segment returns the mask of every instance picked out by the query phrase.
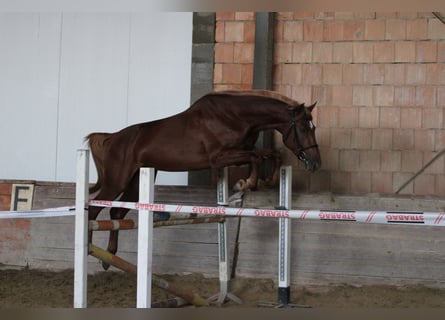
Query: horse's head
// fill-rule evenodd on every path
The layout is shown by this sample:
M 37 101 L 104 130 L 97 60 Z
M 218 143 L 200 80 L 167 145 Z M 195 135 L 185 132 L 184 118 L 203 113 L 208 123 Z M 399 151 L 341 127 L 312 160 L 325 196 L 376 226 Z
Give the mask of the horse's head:
M 307 107 L 303 104 L 289 107 L 289 111 L 291 116 L 291 120 L 287 131 L 283 131 L 283 143 L 296 155 L 298 159 L 304 162 L 306 170 L 313 172 L 320 168 L 321 164 L 321 158 L 315 136 L 315 126 L 312 121 L 312 111 L 316 104 L 315 103 Z

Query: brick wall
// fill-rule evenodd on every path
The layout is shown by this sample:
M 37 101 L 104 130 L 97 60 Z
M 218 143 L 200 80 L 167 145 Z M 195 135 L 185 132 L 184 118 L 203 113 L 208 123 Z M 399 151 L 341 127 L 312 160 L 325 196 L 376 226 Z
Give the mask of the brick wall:
M 6 182 L 0 182 L 0 211 L 6 211 L 10 210 L 11 202 L 12 183 Z
M 0 264 L 8 264 L 9 258 L 13 260 L 15 265 L 18 260 L 21 265 L 25 265 L 24 260 L 24 251 L 27 245 L 27 242 L 29 238 L 29 232 L 31 225 L 31 219 L 0 219 L 0 252 L 8 252 L 8 258 L 2 257 Z M 12 182 L 0 181 L 0 211 L 9 211 L 11 206 Z
M 214 90 L 237 89 L 251 89 L 253 80 L 254 41 L 255 39 L 255 14 L 252 12 L 225 12 L 216 14 L 215 47 Z
M 317 128 L 317 137 L 322 155 L 323 169 L 314 174 L 307 174 L 288 152 L 284 152 L 285 160 L 295 165 L 294 181 L 296 190 L 307 191 L 329 191 L 343 193 L 393 193 L 441 150 L 445 147 L 444 115 L 445 99 L 445 25 L 430 13 L 320 13 L 282 12 L 276 14 L 274 60 L 274 89 L 295 99 L 304 102 L 318 101 L 315 117 Z M 217 42 L 215 73 L 215 89 L 230 85 L 246 89 L 249 83 L 242 78 L 251 77 L 251 73 L 240 71 L 236 79 L 224 70 L 224 66 L 239 70 L 247 64 L 246 59 L 239 65 L 240 59 L 234 48 L 244 42 L 251 48 L 251 41 L 246 41 L 243 32 L 251 27 L 252 21 L 243 19 L 254 15 L 236 13 L 226 13 L 219 16 L 217 28 Z M 421 174 L 400 193 L 422 195 L 445 195 L 445 155 Z M 217 46 L 228 46 L 228 53 L 225 57 Z

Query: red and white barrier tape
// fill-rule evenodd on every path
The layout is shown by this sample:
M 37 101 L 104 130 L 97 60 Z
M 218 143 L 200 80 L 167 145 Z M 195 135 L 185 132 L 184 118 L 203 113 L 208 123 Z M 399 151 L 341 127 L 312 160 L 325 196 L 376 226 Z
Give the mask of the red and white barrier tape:
M 0 211 L 0 219 L 5 219 L 28 218 L 40 218 L 66 216 L 71 216 L 75 215 L 75 206 L 67 206 L 65 207 L 61 207 L 44 209 L 40 210 L 34 210 L 12 211 Z
M 191 213 L 200 215 L 221 216 L 265 217 L 274 218 L 283 217 L 304 220 L 339 221 L 359 222 L 366 223 L 423 225 L 436 226 L 445 226 L 445 212 L 415 212 L 393 211 L 357 211 L 313 210 L 288 210 L 266 209 L 242 208 L 235 208 L 220 206 L 215 207 L 207 206 L 197 206 L 151 203 L 128 202 L 96 200 L 92 200 L 88 203 L 93 206 L 108 207 L 115 207 L 139 210 L 144 210 L 177 213 Z M 75 215 L 75 206 L 62 207 L 37 210 L 13 211 L 0 211 L 0 219 L 29 218 L 47 217 L 70 216 Z
M 139 210 L 144 210 L 177 213 L 192 213 L 200 215 L 225 216 L 260 217 L 280 218 L 280 217 L 304 220 L 339 221 L 359 222 L 366 223 L 393 224 L 428 225 L 431 226 L 445 226 L 445 212 L 415 212 L 393 211 L 342 211 L 320 210 L 286 210 L 264 209 L 242 208 L 196 206 L 178 205 L 174 205 L 155 203 L 139 203 L 114 201 L 92 200 L 89 204 L 93 206 L 110 207 L 116 207 Z

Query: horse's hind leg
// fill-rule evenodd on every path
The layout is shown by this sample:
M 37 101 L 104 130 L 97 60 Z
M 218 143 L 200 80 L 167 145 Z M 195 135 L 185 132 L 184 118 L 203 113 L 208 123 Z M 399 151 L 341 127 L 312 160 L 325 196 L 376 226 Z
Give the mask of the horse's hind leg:
M 118 196 L 120 192 L 118 191 L 113 191 L 113 189 L 103 186 L 99 192 L 94 198 L 96 200 L 113 200 Z M 95 220 L 103 208 L 104 207 L 89 206 L 88 209 L 88 219 L 91 220 Z M 92 244 L 93 235 L 93 231 L 89 230 L 88 233 L 88 244 Z
M 100 212 L 103 208 L 102 207 L 90 206 L 88 208 L 88 220 L 95 220 Z M 88 244 L 90 245 L 92 244 L 93 232 L 94 231 L 88 230 Z M 95 197 L 95 199 L 100 199 L 96 197 Z
M 133 178 L 128 188 L 124 192 L 119 200 L 126 202 L 137 202 L 139 194 L 139 174 L 136 174 Z M 109 236 L 109 240 L 108 244 L 107 251 L 115 255 L 118 249 L 118 244 L 119 230 L 111 230 Z M 129 210 L 124 208 L 116 208 L 114 207 L 110 209 L 110 219 L 124 219 Z M 102 266 L 106 271 L 109 267 L 109 264 L 102 262 Z
M 133 177 L 127 189 L 123 193 L 119 200 L 119 201 L 130 202 L 137 202 L 139 198 L 139 170 Z M 117 253 L 118 247 L 119 230 L 111 230 L 110 232 L 108 246 L 107 251 L 113 254 L 113 255 Z M 114 208 L 114 207 L 110 209 L 110 219 L 124 219 L 129 210 L 124 208 Z M 102 262 L 102 266 L 106 271 L 109 267 L 109 264 Z M 157 170 L 155 170 L 155 177 L 157 174 Z

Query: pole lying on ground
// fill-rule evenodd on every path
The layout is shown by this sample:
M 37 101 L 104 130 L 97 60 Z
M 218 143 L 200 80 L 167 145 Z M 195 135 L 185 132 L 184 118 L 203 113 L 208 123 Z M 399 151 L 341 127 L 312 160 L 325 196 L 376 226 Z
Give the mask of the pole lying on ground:
M 157 276 L 152 274 L 152 283 L 156 286 L 165 290 L 183 299 L 191 304 L 198 306 L 207 306 L 208 304 L 207 300 L 193 293 L 179 288 L 165 280 Z M 137 266 L 119 257 L 114 255 L 109 252 L 94 245 L 92 245 L 90 254 L 98 259 L 107 263 L 123 271 L 134 274 L 138 274 L 138 270 Z M 138 282 L 139 284 L 139 277 Z

